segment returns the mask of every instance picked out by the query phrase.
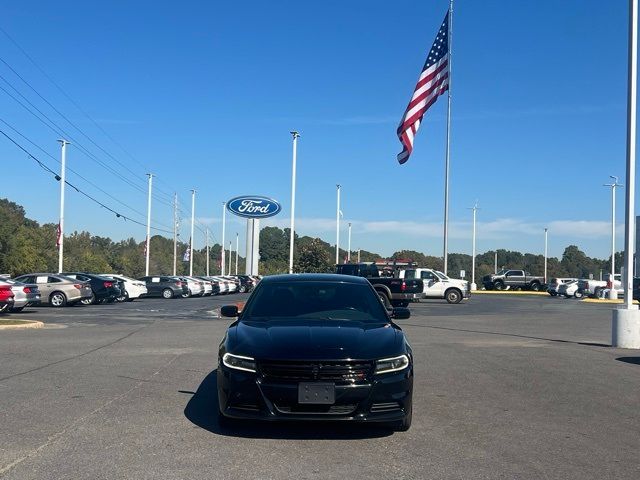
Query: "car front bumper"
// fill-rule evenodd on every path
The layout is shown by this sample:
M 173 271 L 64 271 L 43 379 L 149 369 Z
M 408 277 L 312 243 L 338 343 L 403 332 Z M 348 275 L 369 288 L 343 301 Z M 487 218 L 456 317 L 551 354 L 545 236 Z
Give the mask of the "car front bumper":
M 302 420 L 307 421 L 351 421 L 371 423 L 391 423 L 401 421 L 411 409 L 413 381 L 413 370 L 411 366 L 403 371 L 376 376 L 370 381 L 359 383 L 335 383 L 335 403 L 328 405 L 298 404 L 298 382 L 276 382 L 263 378 L 259 374 L 229 369 L 224 366 L 219 366 L 217 372 L 217 382 L 219 409 L 225 416 L 240 419 L 254 419 L 272 421 Z

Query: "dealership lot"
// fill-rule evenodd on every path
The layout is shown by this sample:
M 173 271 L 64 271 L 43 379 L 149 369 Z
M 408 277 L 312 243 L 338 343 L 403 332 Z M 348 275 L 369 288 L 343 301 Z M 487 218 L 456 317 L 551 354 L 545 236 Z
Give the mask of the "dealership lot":
M 174 301 L 148 299 L 129 303 L 64 309 L 32 308 L 15 317 L 46 321 L 45 329 L 0 332 L 0 439 L 0 478 L 321 478 L 636 478 L 640 475 L 639 438 L 640 359 L 635 352 L 609 348 L 611 306 L 587 304 L 544 297 L 478 295 L 459 305 L 435 302 L 412 305 L 412 319 L 397 321 L 408 334 L 416 356 L 413 428 L 404 434 L 367 426 L 319 424 L 252 424 L 223 429 L 214 421 L 216 348 L 229 322 L 217 316 L 217 307 L 242 296 L 185 299 Z

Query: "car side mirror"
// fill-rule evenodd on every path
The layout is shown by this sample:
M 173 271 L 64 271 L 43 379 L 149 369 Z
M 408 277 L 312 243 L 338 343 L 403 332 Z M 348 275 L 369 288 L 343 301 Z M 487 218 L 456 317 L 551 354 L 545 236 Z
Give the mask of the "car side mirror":
M 229 317 L 233 318 L 238 317 L 238 309 L 237 305 L 227 305 L 221 307 L 221 316 L 224 317 Z
M 395 307 L 392 311 L 391 317 L 396 320 L 409 319 L 411 315 L 411 313 L 409 309 L 404 307 Z

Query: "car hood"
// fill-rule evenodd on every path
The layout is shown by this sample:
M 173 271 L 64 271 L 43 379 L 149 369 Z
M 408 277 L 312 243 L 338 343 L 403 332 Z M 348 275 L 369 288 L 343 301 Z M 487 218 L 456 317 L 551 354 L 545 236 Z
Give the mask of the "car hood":
M 373 359 L 393 355 L 402 350 L 403 335 L 401 331 L 389 323 L 365 323 L 354 321 L 322 320 L 289 320 L 251 321 L 240 321 L 229 330 L 229 349 L 234 353 L 251 356 L 257 359 L 298 360 L 331 359 Z

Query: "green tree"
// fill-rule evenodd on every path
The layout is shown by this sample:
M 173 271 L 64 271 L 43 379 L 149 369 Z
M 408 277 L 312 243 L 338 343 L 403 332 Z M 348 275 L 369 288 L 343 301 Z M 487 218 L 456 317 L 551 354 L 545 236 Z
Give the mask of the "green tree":
M 326 248 L 326 244 L 319 239 L 314 239 L 307 244 L 303 245 L 300 249 L 300 253 L 298 261 L 295 267 L 295 271 L 301 273 L 327 273 L 333 271 L 333 264 L 330 256 Z

